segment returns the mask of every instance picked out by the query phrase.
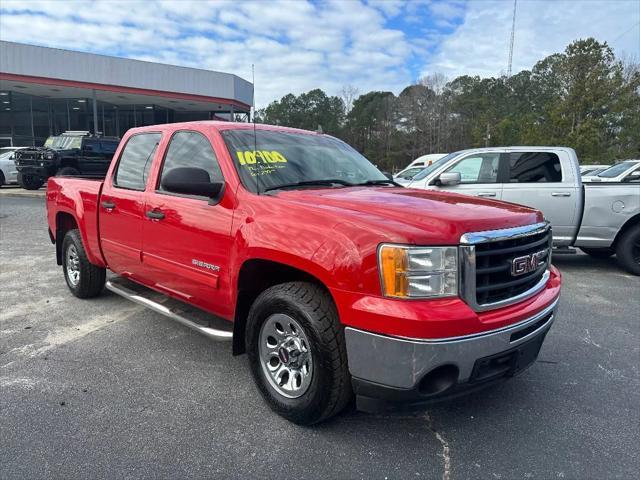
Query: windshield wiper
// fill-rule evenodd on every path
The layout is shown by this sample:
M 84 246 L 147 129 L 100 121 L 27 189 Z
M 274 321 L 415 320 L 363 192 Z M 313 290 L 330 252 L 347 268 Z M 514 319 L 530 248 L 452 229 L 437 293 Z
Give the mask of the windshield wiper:
M 400 187 L 402 187 L 403 186 L 394 181 L 389 179 L 384 179 L 386 180 L 370 180 L 360 183 L 352 184 L 350 185 L 357 186 L 366 186 L 387 185 L 392 185 Z
M 339 179 L 323 179 L 321 180 L 313 180 L 303 181 L 291 183 L 268 187 L 263 190 L 263 192 L 286 188 L 291 188 L 309 186 L 330 186 L 336 184 L 346 186 L 350 186 L 355 185 L 349 182 Z

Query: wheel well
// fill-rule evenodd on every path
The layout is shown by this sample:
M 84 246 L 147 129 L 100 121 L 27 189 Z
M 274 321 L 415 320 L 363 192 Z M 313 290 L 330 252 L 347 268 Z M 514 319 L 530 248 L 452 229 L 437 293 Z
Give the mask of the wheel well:
M 611 248 L 615 249 L 619 240 L 625 232 L 634 226 L 640 224 L 640 214 L 636 214 L 636 215 L 630 218 L 622 227 L 617 233 Z
M 253 259 L 245 262 L 239 272 L 233 336 L 233 355 L 245 354 L 245 326 L 249 311 L 254 301 L 261 292 L 275 285 L 293 281 L 303 281 L 316 284 L 326 289 L 325 285 L 316 277 L 304 271 L 288 265 L 267 260 Z
M 72 215 L 68 213 L 61 212 L 56 214 L 56 259 L 58 265 L 62 265 L 62 244 L 64 237 L 68 231 L 78 228 L 77 223 L 75 219 Z

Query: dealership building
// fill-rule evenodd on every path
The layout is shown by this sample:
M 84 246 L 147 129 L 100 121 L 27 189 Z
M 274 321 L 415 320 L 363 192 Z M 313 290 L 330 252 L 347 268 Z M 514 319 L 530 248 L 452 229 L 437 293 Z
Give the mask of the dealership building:
M 130 128 L 146 125 L 208 119 L 248 121 L 253 98 L 253 84 L 233 74 L 99 55 L 0 41 L 0 146 L 42 145 L 48 136 L 71 130 L 88 131 L 106 136 L 121 136 Z

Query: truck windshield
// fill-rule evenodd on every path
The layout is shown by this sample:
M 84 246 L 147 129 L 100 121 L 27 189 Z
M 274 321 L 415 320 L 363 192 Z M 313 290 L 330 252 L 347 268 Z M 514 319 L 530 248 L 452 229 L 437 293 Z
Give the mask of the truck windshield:
M 368 183 L 388 183 L 388 179 L 372 164 L 364 157 L 345 143 L 330 136 L 292 133 L 266 130 L 258 130 L 254 133 L 253 129 L 235 129 L 221 132 L 244 187 L 255 193 L 275 189 L 286 186 L 290 187 L 319 184 L 341 186 Z
M 425 178 L 433 172 L 445 164 L 454 157 L 458 156 L 462 152 L 453 152 L 433 162 L 432 164 L 425 168 L 419 173 L 412 178 L 412 181 L 416 181 L 421 180 Z
M 66 136 L 54 136 L 48 138 L 43 146 L 56 150 L 80 149 L 81 147 L 82 137 Z

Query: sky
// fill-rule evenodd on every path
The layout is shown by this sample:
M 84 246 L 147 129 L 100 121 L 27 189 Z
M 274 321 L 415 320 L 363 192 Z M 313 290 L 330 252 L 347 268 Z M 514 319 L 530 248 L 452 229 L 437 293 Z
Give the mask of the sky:
M 0 0 L 0 39 L 5 40 L 234 73 L 251 81 L 251 65 L 255 64 L 256 104 L 260 108 L 290 92 L 297 94 L 319 87 L 332 95 L 339 95 L 344 87 L 353 86 L 361 93 L 376 90 L 399 92 L 405 87 L 435 73 L 443 74 L 450 79 L 460 75 L 498 76 L 506 72 L 514 0 L 361 0 L 163 1 L 159 0 L 73 1 Z M 512 72 L 529 69 L 539 60 L 550 54 L 561 51 L 573 40 L 592 36 L 611 45 L 617 55 L 640 59 L 640 0 L 518 0 Z

